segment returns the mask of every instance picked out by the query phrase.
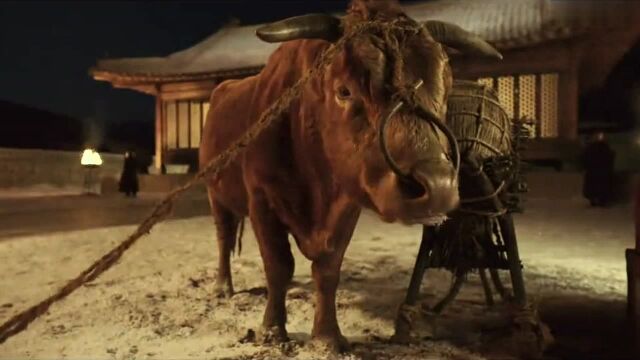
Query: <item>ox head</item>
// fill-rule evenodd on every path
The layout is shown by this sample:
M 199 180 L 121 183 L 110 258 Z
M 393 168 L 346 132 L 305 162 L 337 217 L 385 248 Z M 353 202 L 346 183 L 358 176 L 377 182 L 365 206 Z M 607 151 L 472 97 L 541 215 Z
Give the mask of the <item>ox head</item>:
M 373 209 L 386 221 L 427 224 L 441 221 L 446 213 L 456 207 L 459 201 L 457 175 L 459 160 L 454 138 L 444 125 L 447 96 L 452 85 L 451 71 L 444 45 L 469 54 L 498 58 L 500 54 L 487 42 L 455 25 L 435 21 L 419 24 L 406 17 L 399 9 L 387 11 L 377 15 L 367 14 L 363 20 L 385 20 L 401 19 L 407 24 L 412 24 L 418 31 L 413 33 L 373 32 L 360 35 L 345 43 L 317 83 L 311 86 L 318 101 L 310 111 L 320 136 L 324 153 L 332 168 L 334 180 L 363 205 Z M 267 42 L 281 42 L 299 39 L 318 39 L 334 43 L 354 22 L 353 11 L 343 19 L 327 15 L 313 14 L 291 18 L 264 26 L 257 30 L 258 37 Z M 396 96 L 409 88 L 410 99 Z

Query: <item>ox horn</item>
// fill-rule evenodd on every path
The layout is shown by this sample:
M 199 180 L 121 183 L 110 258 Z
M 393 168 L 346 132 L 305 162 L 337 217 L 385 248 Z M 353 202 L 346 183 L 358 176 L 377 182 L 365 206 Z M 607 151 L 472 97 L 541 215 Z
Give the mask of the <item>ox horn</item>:
M 433 20 L 425 21 L 424 25 L 435 40 L 443 44 L 466 53 L 488 57 L 502 59 L 503 57 L 495 48 L 479 36 L 469 32 L 454 24 Z
M 339 18 L 330 15 L 322 14 L 308 14 L 289 18 L 262 26 L 256 30 L 257 37 L 266 42 L 273 43 L 282 42 L 299 39 L 322 39 L 333 42 L 340 38 L 342 31 L 341 22 Z

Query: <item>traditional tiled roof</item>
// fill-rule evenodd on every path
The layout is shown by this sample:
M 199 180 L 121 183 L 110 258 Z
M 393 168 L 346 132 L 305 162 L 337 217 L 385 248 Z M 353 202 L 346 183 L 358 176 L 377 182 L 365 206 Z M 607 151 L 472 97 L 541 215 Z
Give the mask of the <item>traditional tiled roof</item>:
M 95 67 L 90 71 L 97 80 L 107 80 L 115 74 L 121 82 L 156 81 L 175 81 L 209 79 L 214 75 L 220 77 L 227 77 L 240 76 L 259 71 L 269 54 L 278 47 L 278 44 L 271 44 L 260 41 L 254 34 L 259 25 L 251 26 L 226 26 L 193 47 L 171 54 L 166 57 L 130 58 L 99 60 Z
M 500 49 L 531 46 L 542 42 L 567 38 L 577 36 L 586 32 L 626 26 L 631 22 L 640 20 L 640 3 L 635 1 L 615 0 L 458 0 L 443 0 L 413 5 L 407 8 L 408 14 L 421 21 L 431 19 L 451 22 L 479 35 Z
M 406 13 L 417 21 L 440 20 L 454 23 L 483 37 L 500 49 L 506 49 L 531 46 L 547 41 L 570 38 L 587 32 L 615 27 L 623 27 L 627 24 L 640 21 L 640 1 L 608 0 L 439 0 L 403 6 Z M 227 26 L 191 48 L 162 57 L 110 59 L 100 60 L 90 72 L 95 79 L 125 83 L 145 83 L 194 80 L 240 76 L 258 72 L 278 44 L 271 44 L 260 41 L 254 34 L 259 25 L 245 26 Z

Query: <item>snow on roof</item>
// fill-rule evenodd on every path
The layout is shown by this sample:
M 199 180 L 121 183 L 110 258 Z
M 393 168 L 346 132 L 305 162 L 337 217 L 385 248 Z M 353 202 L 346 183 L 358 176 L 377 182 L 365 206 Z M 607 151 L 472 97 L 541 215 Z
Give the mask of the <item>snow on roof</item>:
M 228 26 L 221 29 L 201 42 L 190 48 L 173 53 L 166 57 L 132 58 L 99 60 L 93 71 L 98 72 L 102 71 L 132 76 L 160 77 L 165 76 L 178 77 L 191 75 L 195 76 L 227 71 L 246 69 L 250 70 L 262 66 L 265 62 L 269 54 L 277 48 L 279 44 L 272 44 L 261 41 L 255 36 L 255 31 L 260 25 L 250 26 Z
M 599 0 L 439 0 L 403 6 L 406 13 L 416 21 L 437 20 L 451 22 L 481 36 L 501 49 L 530 46 L 546 41 L 566 38 L 578 35 L 586 31 L 611 27 L 620 27 L 632 21 L 640 21 L 640 2 L 616 0 L 603 1 Z M 270 55 L 279 45 L 261 42 L 255 35 L 255 31 L 261 25 L 227 26 L 192 47 L 163 57 L 129 58 L 99 60 L 91 72 L 96 80 L 134 82 L 149 82 L 191 80 L 256 72 L 264 65 Z

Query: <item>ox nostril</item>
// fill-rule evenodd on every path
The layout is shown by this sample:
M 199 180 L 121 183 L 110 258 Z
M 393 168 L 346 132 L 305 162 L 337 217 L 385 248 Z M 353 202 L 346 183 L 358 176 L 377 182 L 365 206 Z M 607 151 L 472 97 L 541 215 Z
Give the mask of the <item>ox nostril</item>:
M 412 187 L 411 198 L 423 198 L 428 201 L 432 210 L 445 211 L 454 207 L 458 200 L 458 193 L 457 178 L 453 168 L 450 163 L 439 161 L 425 161 L 417 163 L 412 172 L 413 183 Z
M 423 197 L 426 194 L 427 190 L 426 186 L 416 180 L 413 176 L 411 176 L 404 178 L 400 179 L 399 184 L 400 191 L 401 191 L 405 198 L 410 199 L 415 199 Z

